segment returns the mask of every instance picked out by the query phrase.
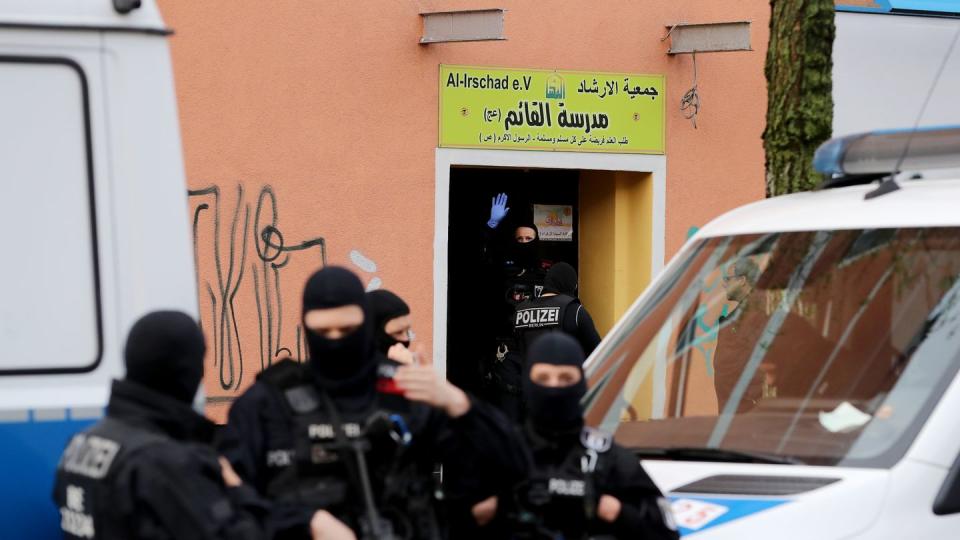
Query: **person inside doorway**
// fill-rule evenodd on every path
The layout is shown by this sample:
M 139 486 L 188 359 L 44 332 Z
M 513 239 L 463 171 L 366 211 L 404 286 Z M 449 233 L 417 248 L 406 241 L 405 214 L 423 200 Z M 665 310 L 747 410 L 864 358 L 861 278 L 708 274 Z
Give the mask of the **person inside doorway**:
M 537 337 L 547 333 L 560 331 L 568 334 L 577 339 L 587 356 L 591 354 L 601 340 L 591 316 L 578 297 L 578 278 L 576 270 L 568 263 L 560 262 L 553 265 L 546 274 L 543 292 L 539 297 L 526 300 L 517 306 L 514 317 L 514 331 L 522 351 L 526 351 Z
M 486 223 L 484 238 L 484 283 L 481 287 L 480 308 L 491 334 L 481 338 L 482 374 L 487 399 L 496 405 L 515 421 L 520 419 L 520 383 L 522 377 L 520 347 L 515 338 L 513 328 L 513 316 L 517 306 L 526 301 L 537 298 L 542 294 L 547 270 L 552 264 L 541 258 L 539 232 L 533 220 L 523 216 L 513 222 L 510 236 L 505 239 L 497 234 L 510 212 L 507 193 L 500 193 L 491 200 L 490 217 Z

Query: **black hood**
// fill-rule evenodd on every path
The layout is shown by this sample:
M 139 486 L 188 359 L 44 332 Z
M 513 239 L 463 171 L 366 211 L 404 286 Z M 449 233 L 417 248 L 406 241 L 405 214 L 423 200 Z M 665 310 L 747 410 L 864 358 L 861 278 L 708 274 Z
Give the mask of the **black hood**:
M 511 236 L 507 255 L 514 266 L 526 269 L 532 269 L 540 267 L 540 238 L 539 231 L 536 225 L 532 222 L 520 221 L 513 229 L 513 233 Z M 517 242 L 515 238 L 515 234 L 516 228 L 525 227 L 535 230 L 535 237 L 533 241 L 524 243 Z
M 387 334 L 385 328 L 386 324 L 393 319 L 411 314 L 410 310 L 405 301 L 391 291 L 381 289 L 367 293 L 368 299 L 373 316 L 376 345 L 380 353 L 387 354 L 388 350 L 394 345 L 401 343 L 409 348 L 409 340 L 399 341 Z
M 570 264 L 564 262 L 560 262 L 553 265 L 546 273 L 544 284 L 544 293 L 562 294 L 577 298 L 578 279 L 576 271 Z
M 175 311 L 157 311 L 145 315 L 134 324 L 129 333 L 124 352 L 126 368 L 126 379 L 188 404 L 192 402 L 203 376 L 203 358 L 205 351 L 204 338 L 198 325 L 188 314 Z
M 553 332 L 544 335 L 533 342 L 527 353 L 527 365 L 523 381 L 525 397 L 527 401 L 528 421 L 535 431 L 547 437 L 576 432 L 583 426 L 583 413 L 580 402 L 586 393 L 586 386 L 582 366 L 585 357 L 580 344 L 573 338 L 561 332 Z M 579 382 L 567 387 L 549 387 L 536 384 L 531 380 L 531 366 L 540 363 L 578 367 L 581 376 Z
M 307 282 L 303 294 L 302 324 L 307 312 L 316 309 L 327 309 L 355 305 L 362 309 L 364 318 L 362 325 L 355 332 L 338 339 L 328 339 L 313 332 L 303 324 L 309 355 L 309 363 L 318 386 L 326 390 L 337 400 L 351 400 L 363 402 L 374 395 L 377 362 L 373 342 L 373 321 L 364 288 L 359 278 L 349 270 L 339 267 L 327 267 L 311 275 Z

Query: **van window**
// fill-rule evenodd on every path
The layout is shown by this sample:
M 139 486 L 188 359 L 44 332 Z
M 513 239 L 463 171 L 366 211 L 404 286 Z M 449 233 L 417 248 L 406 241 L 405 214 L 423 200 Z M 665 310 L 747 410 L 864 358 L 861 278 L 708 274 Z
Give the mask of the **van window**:
M 80 67 L 67 60 L 0 57 L 0 225 L 4 238 L 0 276 L 0 375 L 31 373 L 84 371 L 96 366 L 101 348 L 98 281 L 86 82 Z
M 873 230 L 804 231 L 711 238 L 698 242 L 659 284 L 650 300 L 630 313 L 588 372 L 594 397 L 587 411 L 588 419 L 614 432 L 619 442 L 648 457 L 730 460 L 748 458 L 755 461 L 887 468 L 900 460 L 960 367 L 960 228 L 903 228 Z

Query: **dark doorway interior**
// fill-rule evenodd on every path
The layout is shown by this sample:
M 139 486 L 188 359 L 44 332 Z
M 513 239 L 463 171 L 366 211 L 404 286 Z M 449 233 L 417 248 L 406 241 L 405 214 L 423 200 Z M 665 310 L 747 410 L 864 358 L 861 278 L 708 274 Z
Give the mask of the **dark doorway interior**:
M 450 179 L 447 314 L 447 374 L 450 381 L 468 391 L 481 392 L 481 362 L 484 356 L 493 356 L 495 350 L 492 315 L 496 310 L 496 302 L 505 302 L 489 285 L 500 279 L 484 261 L 484 242 L 512 242 L 512 233 L 519 220 L 533 218 L 533 204 L 568 205 L 573 207 L 572 221 L 574 230 L 572 242 L 541 242 L 541 257 L 548 261 L 564 261 L 578 268 L 579 170 L 491 168 L 451 168 Z M 490 215 L 491 199 L 500 192 L 508 194 L 510 212 L 492 237 L 484 232 Z

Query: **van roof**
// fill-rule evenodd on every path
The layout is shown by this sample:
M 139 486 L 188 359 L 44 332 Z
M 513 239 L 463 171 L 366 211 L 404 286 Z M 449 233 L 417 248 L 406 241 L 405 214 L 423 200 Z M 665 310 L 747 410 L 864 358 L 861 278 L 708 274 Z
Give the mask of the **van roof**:
M 698 231 L 694 238 L 791 231 L 946 226 L 960 226 L 960 178 L 950 179 L 900 180 L 900 190 L 868 200 L 864 196 L 877 188 L 876 184 L 798 193 L 773 198 L 745 205 L 720 216 Z
M 164 24 L 155 0 L 142 0 L 142 6 L 126 14 L 120 14 L 115 10 L 113 0 L 3 0 L 0 4 L 0 28 L 60 28 L 80 30 L 86 29 L 105 31 L 134 31 L 166 34 L 170 32 Z

